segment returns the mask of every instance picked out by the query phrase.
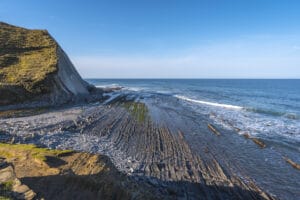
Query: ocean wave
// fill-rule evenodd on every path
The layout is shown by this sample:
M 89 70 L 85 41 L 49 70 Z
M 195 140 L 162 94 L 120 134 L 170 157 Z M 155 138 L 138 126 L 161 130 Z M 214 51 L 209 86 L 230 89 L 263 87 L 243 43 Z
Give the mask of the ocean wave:
M 279 111 L 265 109 L 255 108 L 247 108 L 246 110 L 250 112 L 252 112 L 260 114 L 269 115 L 277 117 L 284 117 L 286 118 L 295 120 L 300 119 L 300 116 L 294 113 L 281 112 Z
M 125 90 L 130 90 L 131 91 L 138 92 L 144 90 L 144 88 L 138 87 L 124 87 Z
M 231 105 L 227 104 L 223 104 L 212 102 L 205 101 L 193 99 L 183 96 L 179 95 L 173 95 L 177 98 L 190 102 L 201 104 L 212 106 L 225 108 L 230 109 L 240 110 L 244 108 L 240 106 Z
M 118 84 L 108 84 L 106 85 L 96 85 L 96 88 L 124 88 Z
M 284 113 L 273 110 L 270 110 L 258 108 L 247 108 L 246 111 L 251 112 L 262 114 L 276 116 L 282 116 Z

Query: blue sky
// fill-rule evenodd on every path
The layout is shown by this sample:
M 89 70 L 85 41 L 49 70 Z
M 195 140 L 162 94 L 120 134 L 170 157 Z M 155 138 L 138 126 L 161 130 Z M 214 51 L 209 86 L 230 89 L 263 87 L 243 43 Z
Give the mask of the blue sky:
M 12 24 L 29 28 L 40 29 L 47 29 L 56 39 L 68 54 L 82 76 L 86 78 L 300 78 L 300 1 L 294 0 L 164 0 L 109 0 L 105 1 L 97 0 L 72 1 L 62 0 L 0 0 L 0 20 Z

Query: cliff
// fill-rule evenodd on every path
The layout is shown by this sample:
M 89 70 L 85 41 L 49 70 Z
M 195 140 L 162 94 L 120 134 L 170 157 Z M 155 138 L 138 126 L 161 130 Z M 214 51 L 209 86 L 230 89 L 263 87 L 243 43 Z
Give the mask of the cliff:
M 89 94 L 89 84 L 82 79 L 66 54 L 59 45 L 46 30 L 31 30 L 14 26 L 0 22 L 0 105 L 8 105 L 34 101 L 41 101 L 48 104 L 58 104 L 84 98 Z
M 139 199 L 153 199 L 162 198 L 158 189 L 143 183 L 138 183 L 126 176 L 120 173 L 106 156 L 65 150 L 54 150 L 37 147 L 33 145 L 17 144 L 6 144 L 0 143 L 0 199 L 24 199 L 28 200 L 35 199 L 99 199 L 107 200 L 112 199 L 120 200 Z M 172 199 L 170 196 L 164 199 Z

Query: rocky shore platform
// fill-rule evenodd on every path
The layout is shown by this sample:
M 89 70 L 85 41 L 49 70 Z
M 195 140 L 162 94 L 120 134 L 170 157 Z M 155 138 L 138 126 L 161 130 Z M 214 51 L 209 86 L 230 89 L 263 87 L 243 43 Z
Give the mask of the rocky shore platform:
M 259 186 L 236 165 L 226 158 L 226 153 L 222 153 L 222 146 L 210 141 L 219 139 L 222 135 L 215 134 L 207 125 L 200 139 L 189 129 L 191 121 L 184 121 L 164 105 L 144 100 L 131 95 L 119 93 L 118 95 L 112 95 L 105 100 L 92 103 L 52 108 L 44 108 L 25 110 L 0 111 L 0 139 L 2 143 L 17 144 L 33 144 L 37 147 L 73 151 L 64 155 L 47 155 L 42 162 L 33 162 L 34 157 L 28 151 L 19 151 L 15 150 L 13 154 L 5 149 L 0 149 L 0 155 L 15 166 L 16 176 L 37 194 L 34 198 L 57 199 L 89 199 L 93 198 L 110 199 L 274 199 L 276 198 Z M 195 138 L 201 143 L 194 143 Z M 20 157 L 7 156 L 12 154 Z

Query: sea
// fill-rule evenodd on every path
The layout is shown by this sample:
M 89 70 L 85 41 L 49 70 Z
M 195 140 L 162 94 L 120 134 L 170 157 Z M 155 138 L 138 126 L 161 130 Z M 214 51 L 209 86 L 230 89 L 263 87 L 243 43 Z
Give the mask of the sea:
M 195 111 L 201 114 L 211 114 L 210 117 L 215 123 L 220 124 L 225 128 L 230 128 L 234 127 L 241 130 L 241 134 L 246 133 L 262 137 L 271 138 L 285 142 L 300 142 L 300 80 L 286 80 L 238 79 L 88 79 L 87 81 L 98 87 L 122 87 L 122 90 L 127 91 L 137 92 L 141 95 L 153 94 L 170 96 L 181 101 L 182 105 L 191 107 Z
M 196 143 L 196 149 L 206 145 L 203 141 L 213 143 L 218 146 L 220 151 L 215 151 L 215 156 L 221 159 L 230 160 L 231 166 L 240 165 L 242 170 L 249 172 L 248 175 L 254 178 L 257 183 L 271 193 L 282 199 L 300 199 L 300 172 L 284 161 L 283 157 L 287 157 L 300 164 L 300 80 L 294 79 L 195 79 L 87 79 L 88 82 L 100 88 L 119 88 L 117 95 L 121 93 L 138 96 L 141 101 L 149 98 L 162 105 L 166 108 L 172 104 L 179 115 L 183 115 L 192 121 L 200 123 L 208 118 L 209 122 L 221 129 L 222 134 L 228 132 L 227 136 L 234 139 L 229 139 L 225 137 L 218 139 L 200 138 L 197 143 L 193 138 L 191 143 Z M 265 142 L 267 146 L 265 149 L 261 149 L 248 140 L 243 139 L 245 134 L 259 139 Z M 207 121 L 201 126 L 196 126 L 196 134 L 200 134 L 207 129 Z M 182 122 L 183 125 L 189 122 Z M 223 150 L 227 152 L 225 155 Z

